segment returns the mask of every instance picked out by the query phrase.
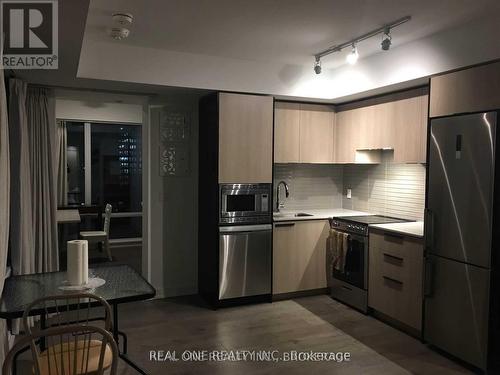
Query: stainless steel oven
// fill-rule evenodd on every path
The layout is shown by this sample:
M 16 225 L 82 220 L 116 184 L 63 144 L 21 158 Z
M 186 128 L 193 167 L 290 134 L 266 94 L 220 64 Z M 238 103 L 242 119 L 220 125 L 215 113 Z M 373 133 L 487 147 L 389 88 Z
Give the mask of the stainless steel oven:
M 331 285 L 331 296 L 366 313 L 368 310 L 368 275 L 369 225 L 374 224 L 405 222 L 407 220 L 377 215 L 364 215 L 330 219 L 330 224 L 332 229 L 347 235 L 347 247 L 343 249 L 344 259 L 344 263 L 340 270 L 333 267 L 330 277 Z
M 219 224 L 247 224 L 270 223 L 272 219 L 272 184 L 220 184 L 220 211 Z
M 345 264 L 341 270 L 332 269 L 331 282 L 331 296 L 366 313 L 368 309 L 367 280 L 368 278 L 368 225 L 356 225 L 352 223 L 334 219 L 330 221 L 331 228 L 340 232 L 348 234 L 347 246 L 344 250 L 345 256 Z

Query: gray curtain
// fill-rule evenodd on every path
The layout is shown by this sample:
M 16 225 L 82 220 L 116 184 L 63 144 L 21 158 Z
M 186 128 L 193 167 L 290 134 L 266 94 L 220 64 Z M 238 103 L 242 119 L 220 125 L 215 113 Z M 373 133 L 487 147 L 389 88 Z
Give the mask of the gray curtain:
M 35 88 L 28 88 L 26 105 L 30 152 L 30 164 L 32 191 L 32 210 L 33 234 L 35 254 L 35 272 L 41 272 L 57 271 L 59 267 L 56 214 L 57 206 L 57 152 L 55 110 L 55 104 L 52 90 L 45 88 Z
M 57 159 L 55 104 L 51 90 L 43 88 L 28 88 L 25 82 L 18 79 L 11 79 L 9 83 L 9 121 L 11 160 L 11 182 L 10 237 L 12 270 L 14 275 L 31 273 L 54 271 L 58 269 L 58 250 L 56 212 L 57 206 Z
M 57 161 L 58 166 L 57 173 L 57 193 L 58 197 L 57 201 L 58 205 L 62 206 L 67 205 L 68 201 L 67 197 L 68 187 L 67 162 L 67 129 L 65 121 L 61 120 L 57 122 L 57 144 L 58 142 Z
M 30 151 L 26 103 L 27 87 L 26 83 L 18 79 L 9 79 L 9 111 L 10 163 L 11 180 L 10 209 L 10 244 L 11 252 L 10 256 L 13 275 L 35 273 L 35 252 L 33 230 L 33 215 L 31 170 L 30 163 Z
M 0 69 L 0 172 L 0 263 L 0 293 L 3 291 L 4 281 L 6 274 L 7 259 L 8 253 L 9 229 L 10 201 L 9 195 L 10 191 L 10 172 L 9 149 L 9 135 L 6 96 L 4 80 L 4 74 L 3 69 Z M 0 363 L 3 363 L 8 346 L 6 323 L 4 319 L 0 319 Z

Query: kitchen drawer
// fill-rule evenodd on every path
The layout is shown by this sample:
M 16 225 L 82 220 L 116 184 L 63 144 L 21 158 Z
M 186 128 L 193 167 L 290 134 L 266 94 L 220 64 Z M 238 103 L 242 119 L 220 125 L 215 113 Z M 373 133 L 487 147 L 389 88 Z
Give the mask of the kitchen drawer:
M 413 238 L 403 237 L 387 236 L 382 233 L 370 233 L 368 302 L 370 307 L 417 330 L 421 330 L 422 288 L 423 266 L 423 245 L 421 241 Z
M 409 256 L 412 251 L 421 252 L 422 244 L 422 240 L 391 232 L 375 231 L 370 231 L 369 244 L 371 249 L 372 247 L 382 249 L 392 255 L 399 257 L 404 257 Z

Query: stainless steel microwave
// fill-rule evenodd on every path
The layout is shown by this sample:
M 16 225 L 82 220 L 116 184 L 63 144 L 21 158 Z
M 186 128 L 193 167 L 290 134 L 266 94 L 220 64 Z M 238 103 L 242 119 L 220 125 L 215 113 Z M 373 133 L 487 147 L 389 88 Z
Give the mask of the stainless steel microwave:
M 272 220 L 272 184 L 220 184 L 220 215 L 219 220 L 220 224 L 239 224 L 270 223 Z

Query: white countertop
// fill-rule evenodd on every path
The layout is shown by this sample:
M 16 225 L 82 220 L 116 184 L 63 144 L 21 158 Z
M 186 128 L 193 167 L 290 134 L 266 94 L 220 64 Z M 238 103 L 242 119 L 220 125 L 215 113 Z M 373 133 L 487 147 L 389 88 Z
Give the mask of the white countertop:
M 424 224 L 421 220 L 416 222 L 393 223 L 385 224 L 376 224 L 370 225 L 370 228 L 375 228 L 406 235 L 422 238 L 423 236 L 423 230 Z
M 281 210 L 279 214 L 273 213 L 273 222 L 288 221 L 293 221 L 314 220 L 327 219 L 333 217 L 343 217 L 363 215 L 371 215 L 365 212 L 339 208 L 340 209 L 315 209 L 293 210 Z M 297 217 L 294 215 L 298 213 L 306 213 L 311 214 L 314 216 Z

